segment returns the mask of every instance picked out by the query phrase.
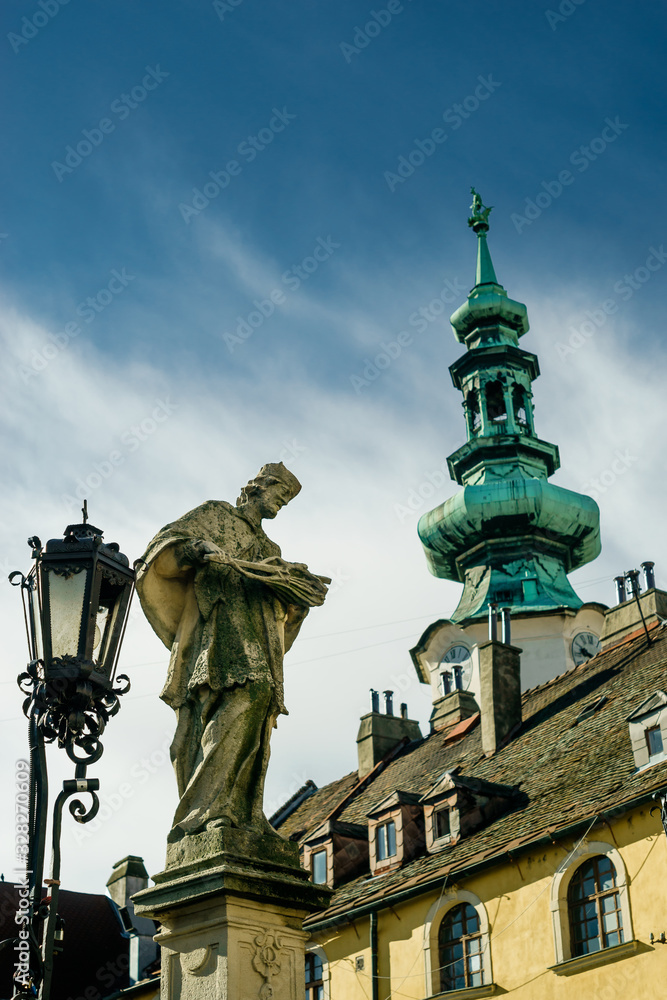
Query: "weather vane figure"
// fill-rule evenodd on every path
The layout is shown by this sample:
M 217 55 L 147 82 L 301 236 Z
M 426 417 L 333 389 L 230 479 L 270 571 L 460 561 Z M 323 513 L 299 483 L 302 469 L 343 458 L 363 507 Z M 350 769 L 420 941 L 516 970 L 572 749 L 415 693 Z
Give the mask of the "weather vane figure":
M 468 220 L 468 224 L 476 233 L 480 231 L 488 232 L 489 226 L 488 218 L 493 206 L 484 207 L 481 196 L 477 193 L 474 187 L 470 187 L 473 195 L 473 201 L 470 209 L 472 214 Z

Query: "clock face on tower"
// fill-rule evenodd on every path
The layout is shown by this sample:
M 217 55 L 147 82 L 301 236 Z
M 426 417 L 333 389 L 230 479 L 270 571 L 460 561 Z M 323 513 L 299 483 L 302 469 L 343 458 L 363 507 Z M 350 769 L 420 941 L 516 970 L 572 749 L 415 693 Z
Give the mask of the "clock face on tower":
M 448 669 L 452 678 L 451 689 L 467 690 L 471 681 L 472 664 L 470 650 L 465 646 L 461 644 L 456 644 L 449 648 L 444 654 L 440 663 L 441 672 Z M 459 675 L 460 679 L 459 684 L 456 683 L 457 671 L 454 670 L 455 666 L 461 669 Z
M 580 665 L 593 657 L 600 651 L 601 645 L 599 638 L 593 632 L 584 631 L 576 635 L 572 641 L 572 656 L 575 664 Z

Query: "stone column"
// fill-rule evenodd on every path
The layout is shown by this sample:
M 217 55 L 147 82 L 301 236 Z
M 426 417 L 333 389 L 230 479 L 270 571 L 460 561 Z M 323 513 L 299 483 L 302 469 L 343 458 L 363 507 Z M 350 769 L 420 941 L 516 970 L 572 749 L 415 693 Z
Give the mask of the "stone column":
M 168 845 L 166 870 L 155 876 L 155 885 L 136 894 L 133 898 L 136 914 L 157 920 L 162 925 L 155 939 L 162 948 L 161 1000 L 303 1000 L 305 993 L 305 943 L 309 935 L 303 929 L 303 920 L 308 914 L 326 908 L 332 890 L 313 884 L 298 862 L 298 847 L 275 834 L 261 837 L 230 828 L 220 828 Z

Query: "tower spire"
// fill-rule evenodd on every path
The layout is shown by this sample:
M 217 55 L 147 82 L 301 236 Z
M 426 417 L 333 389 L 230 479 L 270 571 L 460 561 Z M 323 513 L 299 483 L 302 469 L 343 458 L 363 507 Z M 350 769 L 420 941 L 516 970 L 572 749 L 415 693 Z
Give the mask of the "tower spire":
M 473 201 L 471 207 L 471 216 L 468 220 L 468 224 L 476 234 L 478 238 L 476 277 L 475 286 L 486 284 L 498 284 L 486 238 L 489 227 L 488 217 L 494 206 L 485 207 L 480 196 L 472 186 L 470 191 L 473 195 Z
M 418 529 L 432 574 L 464 583 L 464 590 L 452 620 L 463 622 L 486 616 L 490 603 L 510 606 L 516 612 L 544 613 L 563 608 L 577 609 L 581 604 L 566 575 L 595 558 L 600 550 L 598 507 L 591 498 L 558 487 L 547 481 L 560 465 L 558 447 L 537 437 L 533 413 L 532 382 L 540 375 L 537 357 L 519 347 L 519 338 L 529 330 L 526 306 L 510 298 L 496 277 L 487 242 L 490 208 L 485 206 L 474 188 L 469 224 L 478 238 L 476 281 L 465 302 L 450 317 L 455 336 L 468 350 L 449 367 L 454 384 L 462 393 L 468 440 L 447 459 L 450 475 L 464 489 L 421 518 Z

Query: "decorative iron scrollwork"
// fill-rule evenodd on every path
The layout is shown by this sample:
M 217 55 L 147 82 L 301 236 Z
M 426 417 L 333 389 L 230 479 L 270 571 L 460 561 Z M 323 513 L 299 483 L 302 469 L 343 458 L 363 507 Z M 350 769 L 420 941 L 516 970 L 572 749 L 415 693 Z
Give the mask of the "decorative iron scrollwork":
M 46 678 L 42 660 L 32 661 L 18 679 L 19 688 L 27 697 L 23 704 L 23 711 L 27 718 L 33 716 L 47 743 L 57 741 L 59 746 L 68 748 L 74 744 L 84 752 L 85 758 L 71 758 L 79 763 L 91 763 L 102 754 L 99 740 L 110 718 L 117 714 L 120 707 L 119 698 L 131 688 L 127 675 L 118 675 L 116 687 L 106 686 L 91 676 L 93 666 L 69 655 L 51 660 L 57 675 Z
M 114 570 L 105 566 L 102 570 L 102 575 L 105 580 L 115 586 L 124 586 L 127 578 L 119 573 L 114 572 Z
M 74 564 L 70 565 L 65 564 L 61 565 L 51 565 L 48 570 L 56 575 L 64 577 L 68 579 L 73 576 L 83 571 L 86 567 L 82 565 Z
M 89 792 L 93 801 L 88 811 L 83 803 L 78 799 L 74 799 L 70 801 L 68 806 L 70 814 L 72 815 L 76 822 L 83 824 L 90 822 L 98 813 L 100 805 L 99 799 L 97 795 L 93 790 Z

